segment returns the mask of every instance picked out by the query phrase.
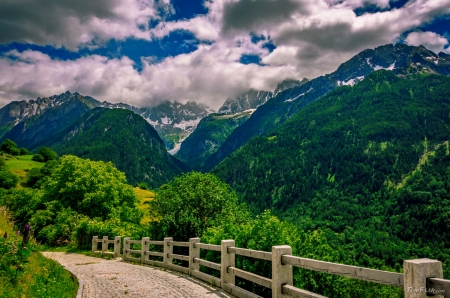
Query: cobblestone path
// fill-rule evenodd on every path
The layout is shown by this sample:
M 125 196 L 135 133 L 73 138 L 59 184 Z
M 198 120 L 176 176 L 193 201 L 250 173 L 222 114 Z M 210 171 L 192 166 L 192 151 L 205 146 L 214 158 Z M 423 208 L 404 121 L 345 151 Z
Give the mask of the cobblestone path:
M 109 260 L 71 253 L 53 252 L 42 252 L 45 257 L 56 260 L 75 275 L 79 280 L 83 281 L 84 286 L 82 298 L 138 297 L 156 297 L 160 298 L 165 297 L 233 297 L 220 289 L 209 285 L 192 277 L 179 273 L 161 268 L 143 265 L 135 265 L 125 262 L 120 259 L 114 260 Z

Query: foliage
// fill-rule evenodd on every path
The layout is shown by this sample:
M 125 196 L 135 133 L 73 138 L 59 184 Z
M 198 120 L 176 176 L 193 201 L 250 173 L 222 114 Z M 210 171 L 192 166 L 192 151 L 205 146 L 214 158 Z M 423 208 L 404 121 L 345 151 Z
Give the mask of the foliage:
M 202 243 L 220 244 L 221 239 L 235 239 L 236 247 L 240 247 L 271 252 L 273 245 L 290 245 L 293 250 L 293 255 L 352 265 L 356 263 L 351 254 L 346 254 L 344 250 L 336 250 L 330 246 L 325 232 L 321 230 L 306 232 L 299 230 L 291 223 L 281 221 L 270 212 L 266 211 L 252 219 L 239 224 L 228 222 L 216 227 L 208 228 L 201 238 Z M 331 297 L 401 297 L 402 291 L 392 287 L 384 286 L 368 282 L 363 282 L 329 274 L 318 273 L 313 271 L 294 268 L 294 282 L 295 286 Z M 271 279 L 271 263 L 265 260 L 236 256 L 236 267 Z M 271 297 L 270 291 L 262 287 L 245 280 L 237 278 L 238 285 L 250 291 L 255 292 L 265 297 Z M 205 259 L 220 263 L 220 258 L 209 251 Z M 211 270 L 207 268 L 201 268 L 211 274 Z
M 24 269 L 25 262 L 30 255 L 32 250 L 30 246 L 24 247 L 21 244 L 19 240 L 11 240 L 3 238 L 0 238 L 0 275 L 4 276 L 12 282 L 16 281 Z
M 246 121 L 252 114 L 248 112 L 244 112 L 233 115 L 221 114 L 211 114 L 203 118 L 199 123 L 196 128 L 182 143 L 179 151 L 174 155 L 178 158 L 194 169 L 199 170 L 211 154 L 215 153 L 219 147 L 223 144 L 227 137 L 231 134 L 234 129 Z
M 27 172 L 26 176 L 27 178 L 27 186 L 33 188 L 39 188 L 45 180 L 47 177 L 51 176 L 58 166 L 59 165 L 58 161 L 54 160 L 49 160 L 49 161 L 45 163 L 44 167 L 40 168 L 33 168 Z
M 69 272 L 56 262 L 45 258 L 37 251 L 34 243 L 29 243 L 26 247 L 22 247 L 20 236 L 16 235 L 12 223 L 8 221 L 9 217 L 7 213 L 0 209 L 0 231 L 1 237 L 6 230 L 9 235 L 8 239 L 0 238 L 0 297 L 10 298 L 23 297 L 74 297 L 78 287 L 77 281 L 73 279 Z M 0 205 L 2 204 L 0 199 Z
M 12 154 L 12 152 L 14 149 L 18 149 L 17 146 L 17 144 L 13 141 L 9 139 L 5 139 L 0 146 L 0 150 L 1 150 L 6 153 L 8 153 L 14 155 L 19 155 L 17 154 Z
M 29 155 L 30 153 L 28 149 L 23 147 L 24 148 L 21 148 L 19 149 L 20 155 Z
M 34 156 L 33 154 L 32 160 L 38 162 L 44 162 L 45 160 L 45 158 L 40 154 L 35 154 Z
M 32 169 L 28 171 L 26 176 L 27 178 L 27 186 L 30 187 L 34 188 L 38 182 L 42 179 L 43 176 L 39 168 L 32 168 Z
M 151 237 L 155 239 L 159 239 L 170 236 L 177 240 L 184 240 L 202 235 L 206 228 L 216 225 L 233 218 L 238 210 L 236 193 L 230 191 L 229 186 L 221 181 L 215 176 L 211 174 L 204 174 L 196 172 L 192 172 L 176 178 L 171 182 L 165 185 L 161 186 L 156 195 L 154 200 L 150 201 L 150 208 L 153 218 L 158 219 L 151 223 Z
M 142 212 L 134 206 L 138 201 L 131 186 L 126 184 L 125 175 L 114 167 L 111 163 L 97 162 L 81 159 L 74 156 L 65 156 L 60 159 L 60 165 L 52 161 L 47 162 L 46 166 L 40 170 L 43 175 L 48 171 L 51 175 L 44 179 L 37 181 L 42 181 L 40 189 L 22 189 L 12 191 L 7 198 L 7 205 L 13 212 L 19 226 L 23 227 L 29 221 L 33 227 L 37 238 L 51 245 L 62 245 L 74 240 L 77 233 L 76 238 L 89 237 L 88 235 L 81 235 L 82 231 L 77 230 L 81 222 L 93 219 L 98 222 L 104 221 L 114 223 L 118 226 L 138 225 L 142 217 Z
M 257 214 L 263 210 L 270 209 L 281 218 L 292 222 L 301 230 L 308 231 L 323 230 L 330 246 L 336 251 L 353 256 L 355 265 L 374 268 L 386 267 L 391 270 L 401 271 L 403 260 L 426 257 L 450 263 L 450 242 L 448 236 L 449 189 L 450 179 L 446 169 L 450 167 L 448 144 L 450 121 L 450 78 L 432 75 L 406 79 L 399 78 L 387 71 L 380 71 L 374 73 L 355 86 L 343 86 L 302 109 L 284 124 L 263 136 L 255 138 L 217 166 L 213 172 L 233 187 L 243 201 L 248 203 L 251 210 Z M 445 276 L 450 276 L 449 267 L 444 267 Z
M 152 188 L 157 188 L 185 170 L 186 166 L 169 154 L 155 129 L 140 116 L 130 111 L 121 109 L 107 109 L 97 108 L 88 112 L 76 122 L 46 142 L 60 154 L 69 154 L 93 160 L 110 161 L 120 170 L 126 173 L 127 179 L 130 184 L 145 182 Z
M 50 148 L 44 146 L 40 148 L 37 154 L 42 156 L 43 157 L 43 161 L 46 162 L 50 160 L 58 160 L 58 156 L 56 152 Z
M 11 172 L 9 169 L 3 169 L 1 170 L 0 171 L 0 188 L 10 189 L 11 188 L 16 187 L 17 184 L 19 180 L 19 177 Z
M 143 182 L 139 183 L 138 182 L 137 187 L 139 187 L 141 189 L 146 190 L 150 190 L 150 189 L 147 183 Z

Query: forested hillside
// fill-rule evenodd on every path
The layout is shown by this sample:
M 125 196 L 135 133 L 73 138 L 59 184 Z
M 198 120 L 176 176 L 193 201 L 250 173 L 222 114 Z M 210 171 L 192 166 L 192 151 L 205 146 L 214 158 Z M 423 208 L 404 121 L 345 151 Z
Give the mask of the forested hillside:
M 216 167 L 213 172 L 236 189 L 241 199 L 248 203 L 254 214 L 270 208 L 283 218 L 295 223 L 302 230 L 328 230 L 327 237 L 333 248 L 343 253 L 351 253 L 358 264 L 366 266 L 375 266 L 380 262 L 398 269 L 404 259 L 419 257 L 437 258 L 447 264 L 450 260 L 448 224 L 450 181 L 450 162 L 448 141 L 450 133 L 450 78 L 437 75 L 418 75 L 405 80 L 396 76 L 391 72 L 382 70 L 370 75 L 354 87 L 344 86 L 302 109 L 284 124 L 267 134 L 253 139 Z
M 258 108 L 246 122 L 234 130 L 220 148 L 206 160 L 203 170 L 208 171 L 255 136 L 262 135 L 272 130 L 274 126 L 279 126 L 301 109 L 310 103 L 326 95 L 340 86 L 352 86 L 377 70 L 384 69 L 392 70 L 396 74 L 400 76 L 406 76 L 420 73 L 450 75 L 450 55 L 443 53 L 436 54 L 422 46 L 415 47 L 399 43 L 395 45 L 389 44 L 381 46 L 374 49 L 366 49 L 340 65 L 337 70 L 332 73 L 318 77 L 296 87 L 291 88 L 279 93 Z
M 200 170 L 207 158 L 219 148 L 234 129 L 246 121 L 252 114 L 253 110 L 248 110 L 239 113 L 231 114 L 224 114 L 214 113 L 207 116 L 202 119 L 195 130 L 181 145 L 180 149 L 175 156 L 192 168 L 198 170 Z
M 43 144 L 51 147 L 61 155 L 70 154 L 93 160 L 111 161 L 120 170 L 125 172 L 128 182 L 132 184 L 143 182 L 147 183 L 150 187 L 155 188 L 161 185 L 188 168 L 185 165 L 167 153 L 165 146 L 155 129 L 142 118 L 131 111 L 120 109 L 110 109 L 96 108 L 87 112 L 76 122 Z

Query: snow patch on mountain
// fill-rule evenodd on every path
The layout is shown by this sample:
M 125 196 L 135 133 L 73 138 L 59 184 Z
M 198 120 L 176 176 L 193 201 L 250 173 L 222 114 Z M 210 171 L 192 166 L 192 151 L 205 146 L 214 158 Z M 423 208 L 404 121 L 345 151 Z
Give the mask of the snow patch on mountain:
M 309 90 L 303 93 L 302 93 L 295 97 L 290 99 L 285 100 L 284 102 L 291 102 L 296 100 L 302 96 L 303 96 L 308 93 L 312 90 L 313 90 L 312 86 Z
M 184 119 L 178 123 L 174 124 L 173 126 L 181 129 L 184 131 L 193 131 L 196 127 L 202 118 L 203 117 L 198 117 L 198 118 L 191 120 L 184 120 Z

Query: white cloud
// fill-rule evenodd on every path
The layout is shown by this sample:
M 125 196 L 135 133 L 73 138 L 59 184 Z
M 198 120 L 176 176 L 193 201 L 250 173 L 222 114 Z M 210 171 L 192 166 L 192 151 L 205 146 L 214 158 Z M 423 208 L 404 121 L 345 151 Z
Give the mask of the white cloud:
M 36 0 L 22 0 L 30 2 L 30 8 L 19 8 L 17 20 L 24 21 L 23 26 L 16 23 L 16 30 L 8 36 L 0 25 L 0 43 L 6 40 L 23 40 L 40 44 L 52 43 L 73 48 L 85 43 L 93 43 L 113 37 L 118 39 L 133 36 L 140 38 L 161 38 L 178 29 L 190 30 L 198 39 L 213 41 L 211 45 L 202 44 L 192 53 L 169 57 L 158 63 L 151 57 L 143 57 L 143 70 L 139 72 L 133 68 L 133 62 L 129 58 L 114 59 L 98 56 L 90 56 L 71 61 L 55 60 L 41 53 L 33 51 L 18 52 L 13 50 L 0 58 L 0 99 L 4 104 L 11 100 L 34 98 L 38 96 L 48 96 L 69 90 L 113 102 L 125 102 L 139 106 L 153 104 L 160 100 L 197 101 L 218 108 L 226 98 L 252 88 L 262 90 L 273 90 L 277 83 L 286 78 L 313 78 L 333 71 L 342 63 L 362 50 L 397 41 L 403 33 L 431 21 L 438 16 L 450 13 L 449 0 L 422 0 L 410 1 L 403 8 L 358 16 L 352 10 L 369 2 L 383 8 L 390 3 L 386 0 L 283 0 L 286 6 L 275 10 L 273 0 L 216 0 L 204 1 L 209 13 L 191 19 L 167 22 L 163 21 L 155 28 L 149 29 L 146 22 L 152 18 L 161 18 L 156 12 L 173 13 L 169 0 L 159 1 L 157 8 L 152 0 L 99 0 L 95 3 L 90 0 L 79 7 L 71 1 L 44 0 L 52 13 L 35 16 L 29 11 L 36 8 Z M 408 34 L 407 41 L 410 45 L 421 43 L 433 50 L 443 49 L 446 39 L 431 32 L 419 33 Z M 270 37 L 277 48 L 271 53 L 260 47 L 265 41 L 254 44 L 250 41 L 249 32 Z M 238 62 L 242 54 L 258 54 L 267 66 L 245 65 Z M 0 2 L 0 16 L 3 20 L 2 8 L 16 2 L 8 1 L 8 5 Z M 143 32 L 136 27 L 143 24 Z M 64 11 L 61 17 L 54 13 Z
M 444 49 L 450 43 L 446 38 L 433 32 L 413 32 L 409 34 L 405 40 L 407 44 L 415 46 L 422 45 L 431 50 L 437 53 L 441 52 L 445 52 L 450 53 L 450 49 Z
M 283 66 L 267 67 L 255 65 L 244 65 L 237 62 L 246 48 L 234 48 L 226 52 L 222 50 L 223 45 L 218 43 L 211 45 L 201 45 L 196 52 L 169 58 L 158 64 L 153 64 L 143 61 L 144 66 L 141 74 L 133 68 L 133 62 L 125 57 L 121 59 L 110 59 L 96 55 L 82 58 L 72 61 L 55 60 L 39 52 L 32 51 L 18 52 L 9 52 L 7 56 L 0 58 L 0 101 L 4 104 L 12 100 L 20 100 L 62 93 L 68 90 L 93 97 L 102 101 L 123 102 L 139 106 L 149 106 L 166 99 L 184 102 L 193 100 L 204 103 L 214 108 L 219 108 L 225 99 L 231 95 L 235 95 L 250 88 L 261 89 L 274 89 L 279 79 L 296 76 L 295 69 Z

